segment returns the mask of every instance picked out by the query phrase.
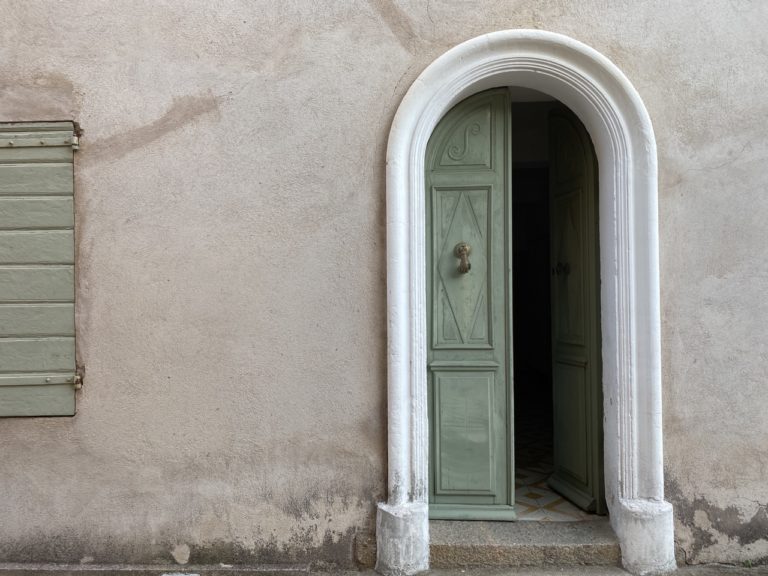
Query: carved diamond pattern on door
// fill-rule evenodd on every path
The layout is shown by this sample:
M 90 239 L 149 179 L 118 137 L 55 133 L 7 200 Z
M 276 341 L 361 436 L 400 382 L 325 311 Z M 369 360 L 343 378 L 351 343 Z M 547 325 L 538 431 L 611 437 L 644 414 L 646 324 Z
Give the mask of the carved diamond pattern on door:
M 438 348 L 449 348 L 456 345 L 490 348 L 488 316 L 489 296 L 487 292 L 487 226 L 490 203 L 488 199 L 488 189 L 467 190 L 455 189 L 434 189 L 435 221 L 444 225 L 436 232 L 435 245 L 440 246 L 437 267 L 440 287 L 436 295 L 437 308 L 434 345 Z M 471 272 L 463 276 L 458 270 L 454 247 L 461 242 L 467 242 L 471 247 Z M 445 216 L 447 212 L 451 212 L 450 219 Z

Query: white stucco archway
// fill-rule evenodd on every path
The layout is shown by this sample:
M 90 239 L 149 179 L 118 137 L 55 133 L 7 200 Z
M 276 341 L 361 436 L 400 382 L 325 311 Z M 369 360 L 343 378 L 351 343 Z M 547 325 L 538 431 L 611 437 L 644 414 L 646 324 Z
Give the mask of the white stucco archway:
M 407 92 L 392 123 L 387 152 L 388 434 L 389 455 L 388 502 L 379 505 L 377 520 L 377 570 L 388 575 L 413 574 L 429 567 L 428 490 L 428 432 L 427 411 L 424 165 L 427 142 L 438 121 L 451 107 L 471 94 L 493 87 L 512 85 L 540 90 L 560 100 L 579 116 L 592 137 L 599 164 L 600 257 L 606 496 L 613 527 L 621 543 L 624 567 L 637 574 L 664 572 L 675 568 L 672 511 L 663 494 L 656 144 L 650 118 L 637 92 L 617 67 L 595 50 L 566 36 L 537 30 L 508 30 L 480 36 L 451 49 L 426 68 Z

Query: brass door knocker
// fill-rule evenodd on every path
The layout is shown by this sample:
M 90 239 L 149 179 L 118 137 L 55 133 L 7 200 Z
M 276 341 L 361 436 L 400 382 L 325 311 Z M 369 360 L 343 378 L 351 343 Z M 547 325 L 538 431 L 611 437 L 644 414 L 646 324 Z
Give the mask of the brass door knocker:
M 469 261 L 469 254 L 471 253 L 471 249 L 470 245 L 465 242 L 460 242 L 455 246 L 454 251 L 454 255 L 461 260 L 460 261 L 458 268 L 459 273 L 464 274 L 468 273 L 471 268 L 471 264 Z

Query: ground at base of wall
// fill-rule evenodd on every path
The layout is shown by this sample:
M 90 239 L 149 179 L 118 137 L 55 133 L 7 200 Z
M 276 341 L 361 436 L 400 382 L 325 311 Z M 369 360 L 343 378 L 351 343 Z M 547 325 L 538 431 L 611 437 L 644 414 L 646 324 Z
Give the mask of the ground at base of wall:
M 538 567 L 499 569 L 481 568 L 477 567 L 462 569 L 431 570 L 424 576 L 629 576 L 628 572 L 618 567 L 594 566 L 559 566 L 555 567 Z M 768 566 L 750 567 L 739 567 L 728 565 L 700 565 L 680 567 L 673 574 L 680 576 L 768 576 Z
M 213 566 L 174 566 L 158 567 L 121 565 L 117 566 L 94 565 L 84 566 L 41 564 L 36 565 L 0 564 L 0 576 L 315 576 L 329 575 L 340 576 L 379 576 L 373 570 L 354 571 L 350 570 L 325 572 L 310 570 L 307 565 Z M 509 568 L 505 569 L 476 567 L 461 569 L 437 569 L 426 572 L 425 576 L 625 576 L 627 572 L 617 567 L 592 566 Z M 768 566 L 752 567 L 710 564 L 680 567 L 675 574 L 682 576 L 768 576 Z

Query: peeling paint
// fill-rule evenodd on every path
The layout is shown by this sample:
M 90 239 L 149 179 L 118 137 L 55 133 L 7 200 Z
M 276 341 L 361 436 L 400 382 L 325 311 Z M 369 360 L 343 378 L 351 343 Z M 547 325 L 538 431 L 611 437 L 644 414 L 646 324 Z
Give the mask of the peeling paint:
M 751 517 L 745 519 L 742 510 L 732 504 L 723 508 L 711 503 L 704 497 L 700 495 L 689 498 L 685 495 L 678 481 L 666 473 L 666 496 L 673 505 L 677 521 L 690 531 L 692 540 L 684 550 L 686 563 L 696 563 L 706 549 L 723 543 L 723 537 L 743 547 L 760 542 L 768 543 L 768 513 L 766 504 L 755 502 L 756 510 Z M 753 563 L 768 563 L 768 556 L 749 559 Z
M 354 546 L 357 531 L 353 528 L 337 531 L 314 526 L 307 529 L 296 529 L 287 542 L 281 542 L 273 535 L 257 539 L 250 545 L 235 541 L 216 540 L 197 544 L 172 545 L 157 541 L 148 541 L 137 536 L 121 541 L 116 538 L 75 537 L 71 535 L 52 537 L 42 535 L 22 541 L 0 543 L 0 557 L 6 563 L 37 563 L 46 562 L 66 564 L 80 564 L 207 565 L 229 564 L 238 565 L 301 563 L 320 569 L 354 568 L 356 564 Z M 91 550 L 86 562 L 74 558 L 72 552 L 79 549 Z
M 178 544 L 171 550 L 171 554 L 176 563 L 181 564 L 187 564 L 189 561 L 191 550 L 190 552 L 190 547 L 186 544 Z

